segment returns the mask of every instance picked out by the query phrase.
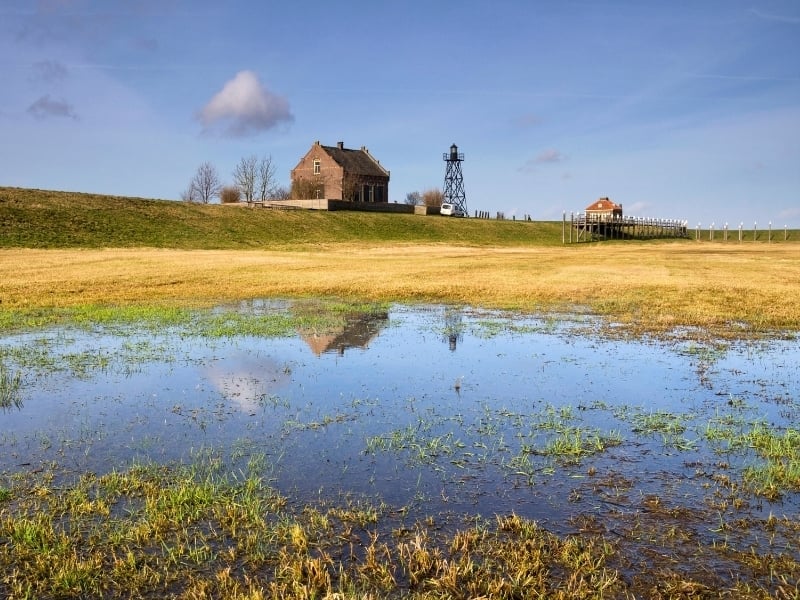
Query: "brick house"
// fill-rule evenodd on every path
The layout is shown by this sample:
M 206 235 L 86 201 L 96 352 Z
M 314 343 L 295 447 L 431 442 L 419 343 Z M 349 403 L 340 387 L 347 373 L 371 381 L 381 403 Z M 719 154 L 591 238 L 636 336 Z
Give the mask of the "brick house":
M 585 209 L 585 212 L 588 217 L 603 221 L 623 218 L 623 214 L 622 205 L 612 201 L 607 197 L 601 197 Z
M 357 150 L 345 148 L 343 142 L 338 142 L 336 146 L 325 146 L 316 141 L 291 172 L 292 198 L 299 199 L 310 199 L 314 198 L 355 202 L 378 203 L 388 203 L 389 171 L 383 168 L 364 146 Z

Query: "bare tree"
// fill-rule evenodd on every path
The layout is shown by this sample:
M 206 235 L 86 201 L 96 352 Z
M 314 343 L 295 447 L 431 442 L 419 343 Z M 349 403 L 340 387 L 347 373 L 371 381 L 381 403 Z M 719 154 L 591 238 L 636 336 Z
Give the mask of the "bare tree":
M 356 177 L 350 176 L 345 178 L 343 183 L 342 196 L 343 200 L 352 202 L 356 200 L 359 194 L 361 186 L 361 181 Z
M 193 202 L 197 201 L 197 196 L 196 191 L 193 185 L 192 181 L 187 188 L 182 192 L 180 197 L 182 201 L 187 202 Z
M 233 171 L 233 176 L 234 182 L 241 192 L 245 200 L 249 205 L 255 198 L 256 189 L 259 172 L 258 167 L 258 158 L 254 155 L 242 158 Z
M 261 202 L 267 200 L 273 192 L 275 187 L 275 183 L 276 167 L 271 156 L 264 156 L 258 163 L 257 171 L 258 189 Z
M 405 200 L 405 204 L 412 205 L 418 205 L 422 204 L 422 198 L 420 192 L 414 191 L 407 194 Z
M 292 199 L 302 199 L 325 198 L 325 187 L 323 182 L 304 179 L 293 180 L 290 195 Z
M 206 204 L 210 202 L 214 197 L 218 196 L 221 190 L 221 184 L 215 167 L 209 161 L 201 164 L 190 183 L 191 197 L 193 201 L 198 201 Z
M 279 185 L 274 188 L 272 195 L 276 200 L 288 200 L 291 196 L 290 189 L 284 186 Z

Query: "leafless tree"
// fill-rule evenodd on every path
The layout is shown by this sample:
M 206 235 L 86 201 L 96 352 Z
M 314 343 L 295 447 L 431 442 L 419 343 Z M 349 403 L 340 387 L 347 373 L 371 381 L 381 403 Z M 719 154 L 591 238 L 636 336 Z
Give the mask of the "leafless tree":
M 271 156 L 264 156 L 258 163 L 257 172 L 257 176 L 259 196 L 261 201 L 268 200 L 270 196 L 273 192 L 275 187 L 275 183 L 276 167 Z
M 197 195 L 192 182 L 186 189 L 182 192 L 180 197 L 182 201 L 187 202 L 197 202 Z
M 206 204 L 210 202 L 214 197 L 218 196 L 221 190 L 221 184 L 215 167 L 209 161 L 201 164 L 190 183 L 190 198 L 194 201 L 198 201 Z
M 412 205 L 418 205 L 422 204 L 422 197 L 419 191 L 415 191 L 407 194 L 405 200 L 405 204 Z
M 242 158 L 233 171 L 233 176 L 234 182 L 241 192 L 245 200 L 249 204 L 254 200 L 259 173 L 258 166 L 258 158 L 254 155 Z
M 325 192 L 324 183 L 305 179 L 296 179 L 292 184 L 290 196 L 294 199 L 302 199 L 325 198 Z
M 274 199 L 279 200 L 288 200 L 291 196 L 291 192 L 287 187 L 279 185 L 274 188 L 272 195 Z
M 350 176 L 352 177 L 346 177 L 343 183 L 342 195 L 342 199 L 348 201 L 354 201 L 358 195 L 362 184 L 358 178 Z

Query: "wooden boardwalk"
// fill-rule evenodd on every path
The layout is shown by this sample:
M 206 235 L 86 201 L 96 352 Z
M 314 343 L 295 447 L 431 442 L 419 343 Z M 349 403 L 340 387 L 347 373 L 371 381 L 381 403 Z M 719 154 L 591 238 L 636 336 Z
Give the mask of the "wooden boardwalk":
M 582 213 L 576 214 L 570 213 L 570 222 L 569 243 L 616 239 L 623 240 L 669 238 L 683 238 L 688 237 L 688 222 L 680 220 L 644 218 L 636 217 L 615 217 Z

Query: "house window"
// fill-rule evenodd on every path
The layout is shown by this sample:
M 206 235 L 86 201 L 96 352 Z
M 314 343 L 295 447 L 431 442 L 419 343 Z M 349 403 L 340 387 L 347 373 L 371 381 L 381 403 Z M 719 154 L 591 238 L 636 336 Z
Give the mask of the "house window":
M 321 171 L 321 163 L 319 159 L 314 159 L 313 164 L 313 171 L 314 175 L 319 175 Z

